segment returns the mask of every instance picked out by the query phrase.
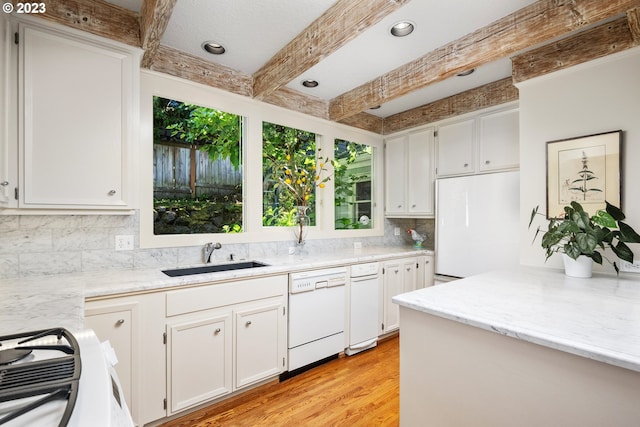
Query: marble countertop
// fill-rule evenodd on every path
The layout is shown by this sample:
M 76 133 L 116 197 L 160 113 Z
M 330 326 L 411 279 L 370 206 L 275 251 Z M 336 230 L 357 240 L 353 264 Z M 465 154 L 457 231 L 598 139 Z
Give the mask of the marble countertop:
M 640 371 L 640 278 L 631 274 L 612 275 L 596 274 L 591 279 L 567 278 L 562 271 L 542 268 L 522 267 L 515 270 L 491 272 L 396 296 L 393 301 L 402 306 L 501 334 L 635 371 Z
M 166 276 L 161 270 L 187 266 L 172 265 L 161 268 L 110 271 L 106 272 L 80 273 L 0 280 L 0 335 L 22 332 L 53 327 L 63 327 L 73 331 L 82 330 L 84 321 L 84 301 L 88 298 L 121 295 L 139 292 L 214 283 L 266 275 L 285 274 L 290 272 L 384 260 L 390 258 L 402 257 L 434 253 L 427 250 L 416 250 L 409 247 L 365 247 L 328 253 L 282 256 L 275 258 L 260 257 L 250 259 L 268 264 L 266 267 L 175 277 Z

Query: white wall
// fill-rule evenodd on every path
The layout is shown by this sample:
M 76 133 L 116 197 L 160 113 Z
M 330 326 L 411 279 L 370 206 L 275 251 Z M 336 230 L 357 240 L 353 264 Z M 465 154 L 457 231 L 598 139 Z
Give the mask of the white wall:
M 561 268 L 562 263 L 560 255 L 555 255 L 545 264 L 543 251 L 538 240 L 531 244 L 537 225 L 527 230 L 531 210 L 538 205 L 543 213 L 546 209 L 546 142 L 551 141 L 623 129 L 622 188 L 622 207 L 627 217 L 627 221 L 636 231 L 640 230 L 640 122 L 640 47 L 623 52 L 540 77 L 518 84 L 520 100 L 520 139 L 521 183 L 520 209 L 521 215 L 521 243 L 520 258 L 521 264 Z M 594 271 L 613 271 L 611 266 L 605 261 L 603 266 L 594 265 Z M 634 255 L 640 259 L 640 245 L 633 245 Z M 541 216 L 538 224 L 546 225 Z

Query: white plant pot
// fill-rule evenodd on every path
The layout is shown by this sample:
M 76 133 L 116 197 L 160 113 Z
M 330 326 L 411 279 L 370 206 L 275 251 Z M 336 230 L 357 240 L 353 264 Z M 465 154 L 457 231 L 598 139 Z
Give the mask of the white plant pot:
M 592 277 L 592 272 L 593 260 L 589 257 L 581 255 L 575 260 L 565 254 L 562 254 L 564 262 L 565 269 L 565 273 L 567 276 L 581 278 L 588 278 Z

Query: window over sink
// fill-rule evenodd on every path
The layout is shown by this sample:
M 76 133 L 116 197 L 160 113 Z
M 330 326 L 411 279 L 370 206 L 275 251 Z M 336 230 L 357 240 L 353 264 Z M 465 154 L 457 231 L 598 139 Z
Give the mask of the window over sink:
M 153 195 L 154 235 L 241 232 L 243 225 L 243 185 L 242 162 L 243 118 L 239 115 L 163 97 L 153 96 L 154 127 L 153 132 Z
M 296 213 L 296 206 L 304 205 L 308 206 L 307 213 L 310 219 L 310 225 L 316 225 L 316 210 L 315 206 L 316 194 L 315 178 L 316 174 L 318 150 L 316 146 L 316 133 L 267 122 L 263 122 L 263 199 L 262 226 L 293 226 Z
M 184 257 L 192 262 L 202 245 L 214 241 L 223 245 L 268 242 L 293 242 L 294 200 L 290 197 L 280 197 L 266 154 L 286 157 L 281 144 L 294 137 L 300 156 L 310 160 L 306 176 L 317 184 L 307 195 L 308 214 L 312 226 L 308 230 L 308 240 L 380 236 L 384 234 L 382 210 L 376 203 L 383 198 L 381 182 L 383 142 L 382 136 L 284 109 L 269 104 L 147 70 L 141 72 L 140 112 L 141 134 L 132 162 L 137 164 L 139 200 L 140 248 L 192 247 L 184 252 L 176 250 L 175 257 Z M 234 177 L 233 186 L 229 186 L 210 197 L 209 187 L 218 182 L 201 174 L 201 170 L 226 171 Z M 219 202 L 224 212 L 213 219 L 202 212 L 213 200 Z M 153 220 L 170 211 L 174 212 L 164 221 L 172 226 L 167 228 Z M 186 226 L 182 219 L 177 223 L 177 212 L 183 210 L 192 221 Z M 319 180 L 311 173 L 314 159 L 317 167 L 325 168 Z M 174 121 L 167 120 L 164 110 L 173 109 Z M 217 130 L 208 126 L 209 121 L 218 126 Z M 333 206 L 337 198 L 340 207 Z

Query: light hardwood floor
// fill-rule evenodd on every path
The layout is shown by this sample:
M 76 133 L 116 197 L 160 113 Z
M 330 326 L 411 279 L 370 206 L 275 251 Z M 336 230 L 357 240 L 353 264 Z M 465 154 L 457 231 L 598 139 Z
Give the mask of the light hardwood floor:
M 358 427 L 399 426 L 399 336 L 380 342 L 376 348 L 350 357 L 342 357 L 282 382 L 273 382 L 238 396 L 200 410 L 166 423 L 161 427 L 267 426 L 271 427 L 286 426 L 307 427 L 351 426 Z

